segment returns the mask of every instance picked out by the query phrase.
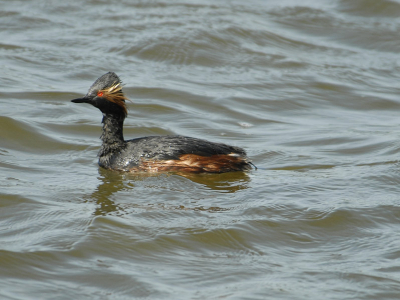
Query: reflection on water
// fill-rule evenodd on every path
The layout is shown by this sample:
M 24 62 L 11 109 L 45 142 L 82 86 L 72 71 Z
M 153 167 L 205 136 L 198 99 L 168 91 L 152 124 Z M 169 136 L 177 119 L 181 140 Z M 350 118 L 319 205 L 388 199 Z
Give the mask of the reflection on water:
M 250 178 L 248 174 L 244 172 L 235 172 L 219 174 L 201 174 L 179 173 L 164 173 L 160 174 L 148 173 L 122 173 L 99 168 L 99 174 L 98 178 L 100 183 L 92 194 L 82 197 L 86 201 L 91 201 L 97 203 L 97 208 L 93 215 L 105 215 L 112 213 L 123 214 L 125 210 L 125 206 L 120 204 L 115 203 L 113 195 L 121 191 L 126 191 L 132 195 L 132 203 L 129 204 L 130 207 L 138 207 L 149 209 L 155 204 L 151 200 L 143 207 L 139 204 L 135 204 L 135 186 L 141 183 L 147 184 L 150 187 L 157 189 L 163 189 L 167 188 L 166 183 L 168 180 L 168 184 L 175 180 L 176 176 L 185 178 L 197 184 L 197 189 L 208 189 L 216 191 L 220 193 L 232 193 L 249 188 Z M 206 208 L 201 206 L 191 208 L 180 205 L 175 209 L 190 209 L 212 211 L 222 211 L 226 210 L 225 208 L 213 207 Z M 150 184 L 145 181 L 150 178 L 153 179 Z
M 234 193 L 240 190 L 246 189 L 249 187 L 250 179 L 249 175 L 244 172 L 230 172 L 232 173 L 214 174 L 187 174 L 181 173 L 179 175 L 189 179 L 192 181 L 202 185 L 212 190 L 215 190 L 224 193 Z
M 123 208 L 114 202 L 110 196 L 125 188 L 126 188 L 126 184 L 123 180 L 123 176 L 117 172 L 111 172 L 100 168 L 100 175 L 98 178 L 101 182 L 93 193 L 89 195 L 86 195 L 82 198 L 86 201 L 94 201 L 97 205 L 94 215 L 106 215 L 112 212 L 123 211 Z

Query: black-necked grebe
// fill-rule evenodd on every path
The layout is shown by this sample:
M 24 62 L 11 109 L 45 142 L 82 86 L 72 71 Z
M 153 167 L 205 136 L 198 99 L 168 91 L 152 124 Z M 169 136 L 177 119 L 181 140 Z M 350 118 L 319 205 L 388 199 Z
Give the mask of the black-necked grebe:
M 99 165 L 104 168 L 114 170 L 132 172 L 140 171 L 151 172 L 165 171 L 202 172 L 218 173 L 249 170 L 254 166 L 247 157 L 245 151 L 241 148 L 219 143 L 215 143 L 200 139 L 182 136 L 149 136 L 125 141 L 123 135 L 123 122 L 127 115 L 127 110 L 125 102 L 126 98 L 122 91 L 122 82 L 114 72 L 108 72 L 95 81 L 85 96 L 71 101 L 75 103 L 88 103 L 99 109 L 103 114 L 103 126 L 101 138 L 102 144 L 99 154 Z

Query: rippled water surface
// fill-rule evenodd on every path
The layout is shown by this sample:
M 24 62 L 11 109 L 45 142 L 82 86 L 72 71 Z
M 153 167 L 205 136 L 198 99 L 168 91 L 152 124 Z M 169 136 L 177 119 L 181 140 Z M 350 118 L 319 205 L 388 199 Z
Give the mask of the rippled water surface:
M 270 1 L 39 1 L 1 1 L 0 6 L 0 187 L 0 299 L 400 299 L 400 94 L 400 0 Z M 169 174 L 152 175 L 122 174 L 99 169 L 96 156 L 100 145 L 101 113 L 91 106 L 72 104 L 69 100 L 84 95 L 94 80 L 109 70 L 116 72 L 125 83 L 124 91 L 131 100 L 124 131 L 126 138 L 154 135 L 181 134 L 244 147 L 259 169 L 247 173 L 189 175 Z

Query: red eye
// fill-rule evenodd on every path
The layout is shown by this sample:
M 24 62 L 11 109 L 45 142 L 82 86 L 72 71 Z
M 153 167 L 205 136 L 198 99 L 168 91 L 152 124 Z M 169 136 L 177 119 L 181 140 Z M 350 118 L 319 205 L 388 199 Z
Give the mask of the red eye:
M 97 95 L 97 96 L 102 97 L 104 95 L 103 92 L 99 91 Z

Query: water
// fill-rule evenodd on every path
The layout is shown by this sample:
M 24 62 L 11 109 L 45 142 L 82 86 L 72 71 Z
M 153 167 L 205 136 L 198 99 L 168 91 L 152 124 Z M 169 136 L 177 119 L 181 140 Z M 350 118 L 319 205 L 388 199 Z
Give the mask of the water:
M 327 1 L 189 1 L 122 1 L 112 4 L 106 1 L 3 1 L 0 5 L 0 110 L 0 299 L 400 299 L 400 244 L 399 169 L 400 143 L 399 58 L 400 1 L 379 0 Z M 73 104 L 69 100 L 82 96 L 95 79 L 109 71 L 115 71 L 125 83 L 124 91 L 131 101 L 124 131 L 126 139 L 149 135 L 179 134 L 223 142 L 245 148 L 259 169 L 246 174 L 192 175 L 163 174 L 151 176 L 113 173 L 97 167 L 101 114 L 91 106 Z

